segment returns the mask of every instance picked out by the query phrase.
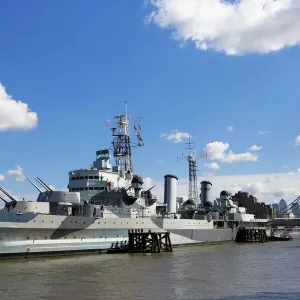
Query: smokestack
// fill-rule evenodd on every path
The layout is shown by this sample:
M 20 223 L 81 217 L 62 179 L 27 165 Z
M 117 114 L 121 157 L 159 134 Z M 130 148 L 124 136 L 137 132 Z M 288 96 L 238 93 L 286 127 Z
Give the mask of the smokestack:
M 201 184 L 201 206 L 203 207 L 206 202 L 210 202 L 211 204 L 211 197 L 210 192 L 212 184 L 211 182 L 207 181 L 202 181 Z
M 169 174 L 168 174 L 164 176 L 165 181 L 164 196 L 164 204 L 167 204 L 167 209 L 168 213 L 176 213 L 177 211 L 176 207 L 177 189 L 177 183 L 178 179 L 176 176 Z

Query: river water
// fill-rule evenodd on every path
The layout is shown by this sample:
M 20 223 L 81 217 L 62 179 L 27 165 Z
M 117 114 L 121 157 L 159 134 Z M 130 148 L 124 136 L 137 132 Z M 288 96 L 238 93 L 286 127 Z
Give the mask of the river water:
M 70 257 L 22 260 L 14 260 L 0 261 L 0 300 L 41 300 L 64 299 L 68 300 L 117 299 L 196 299 L 248 300 L 259 299 L 277 299 L 300 300 L 300 239 L 286 242 L 272 242 L 261 244 L 229 244 L 175 248 L 172 253 L 151 254 L 83 255 Z

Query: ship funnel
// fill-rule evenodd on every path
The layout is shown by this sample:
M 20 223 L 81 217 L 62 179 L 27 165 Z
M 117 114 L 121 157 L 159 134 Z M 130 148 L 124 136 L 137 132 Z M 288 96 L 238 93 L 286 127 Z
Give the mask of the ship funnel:
M 164 204 L 167 204 L 167 209 L 168 213 L 176 213 L 176 207 L 177 187 L 177 183 L 178 179 L 176 176 L 168 174 L 164 176 L 165 180 L 164 197 Z
M 42 191 L 28 178 L 26 179 L 41 193 Z
M 18 200 L 8 193 L 4 188 L 0 187 L 0 191 L 4 193 L 8 198 L 15 202 L 19 201 Z
M 35 178 L 38 183 L 46 189 L 46 191 L 52 192 L 51 188 L 47 185 L 38 177 Z
M 211 204 L 210 189 L 211 191 L 212 183 L 208 181 L 202 181 L 201 184 L 201 203 L 202 207 L 207 206 L 205 205 Z

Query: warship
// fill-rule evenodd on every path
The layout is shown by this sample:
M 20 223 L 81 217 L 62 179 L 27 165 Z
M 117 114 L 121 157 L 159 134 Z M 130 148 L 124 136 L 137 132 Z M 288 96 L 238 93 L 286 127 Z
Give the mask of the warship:
M 144 183 L 142 178 L 133 172 L 133 168 L 131 151 L 133 147 L 142 147 L 144 143 L 141 133 L 140 120 L 129 122 L 126 108 L 124 114 L 116 116 L 114 122 L 107 122 L 106 125 L 111 127 L 113 137 L 111 147 L 98 150 L 96 154 L 96 158 L 90 168 L 69 171 L 68 191 L 54 190 L 39 177 L 35 178 L 38 185 L 29 179 L 28 180 L 39 192 L 37 200 L 32 201 L 18 200 L 5 189 L 0 187 L 2 194 L 1 200 L 5 202 L 5 207 L 0 213 L 0 257 L 5 258 L 42 256 L 106 251 L 114 245 L 127 245 L 129 230 L 136 230 L 156 232 L 169 232 L 171 240 L 173 246 L 193 244 L 221 243 L 234 241 L 239 226 L 255 226 L 263 224 L 268 220 L 257 220 L 253 214 L 247 214 L 244 208 L 236 206 L 231 199 L 231 195 L 227 191 L 222 191 L 219 198 L 212 202 L 210 191 L 212 183 L 208 181 L 201 181 L 201 196 L 197 196 L 195 156 L 191 152 L 188 157 L 190 174 L 189 199 L 183 202 L 177 195 L 177 186 L 178 178 L 171 174 L 164 175 L 164 202 L 160 203 L 152 191 L 154 187 L 143 189 Z M 135 144 L 129 133 L 129 126 L 133 122 L 133 131 L 137 141 Z M 111 165 L 111 153 L 115 159 L 115 165 Z

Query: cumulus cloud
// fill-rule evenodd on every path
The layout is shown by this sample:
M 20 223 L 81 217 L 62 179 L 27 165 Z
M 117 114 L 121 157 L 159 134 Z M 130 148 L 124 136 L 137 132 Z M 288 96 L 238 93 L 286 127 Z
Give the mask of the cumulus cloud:
M 38 118 L 36 113 L 30 111 L 27 104 L 20 101 L 14 100 L 11 96 L 7 94 L 4 86 L 0 82 L 0 131 L 15 130 L 29 130 L 35 128 L 37 125 Z
M 13 176 L 17 177 L 16 178 L 16 181 L 24 181 L 25 179 L 25 177 L 23 173 L 23 170 L 20 165 L 15 165 L 15 169 L 9 170 L 7 171 L 8 175 Z
M 1 181 L 5 180 L 5 176 L 2 174 L 0 174 L 0 181 Z
M 260 151 L 262 148 L 262 146 L 261 146 L 254 145 L 250 147 L 249 150 L 250 151 Z
M 227 126 L 226 129 L 227 131 L 232 132 L 233 131 L 233 127 L 231 126 Z
M 54 186 L 50 184 L 49 186 L 51 190 L 54 190 L 52 191 L 56 190 Z M 68 191 L 68 190 L 67 189 L 67 191 Z
M 238 0 L 232 1 L 226 0 L 216 0 L 212 1 L 202 0 L 152 0 L 150 3 L 154 9 L 146 18 L 147 23 L 153 23 L 163 29 L 172 29 L 172 38 L 184 42 L 191 41 L 195 43 L 196 48 L 203 50 L 213 50 L 226 53 L 228 55 L 241 55 L 249 53 L 267 53 L 300 44 L 300 0 Z
M 204 166 L 210 169 L 217 170 L 220 168 L 218 164 L 215 162 L 211 162 L 213 163 L 204 164 Z
M 203 180 L 208 180 L 212 183 L 211 194 L 213 199 L 218 198 L 222 189 L 234 194 L 239 191 L 247 192 L 258 198 L 259 201 L 264 201 L 267 203 L 277 202 L 283 197 L 289 202 L 293 200 L 300 195 L 299 185 L 300 177 L 300 173 L 283 173 L 275 174 L 269 173 L 271 174 L 246 174 L 218 176 L 213 174 L 203 174 L 198 177 L 198 184 Z M 163 202 L 164 188 L 162 177 L 158 182 L 148 177 L 147 181 L 149 188 L 154 185 L 153 193 L 157 195 L 159 202 Z M 178 181 L 177 192 L 177 196 L 188 196 L 188 178 L 179 178 Z
M 249 152 L 242 153 L 236 154 L 230 150 L 229 149 L 229 145 L 230 144 L 221 142 L 215 141 L 216 142 L 208 143 L 203 151 L 206 153 L 208 158 L 214 160 L 218 160 L 222 162 L 229 163 L 245 161 L 257 161 L 258 157 L 255 155 Z
M 160 135 L 161 138 L 166 139 L 173 142 L 174 143 L 179 143 L 183 142 L 189 138 L 190 136 L 190 134 L 188 133 L 181 132 L 177 130 L 171 130 L 171 132 L 169 133 L 164 133 Z
M 265 188 L 264 182 L 256 181 L 258 182 L 250 183 L 241 186 L 241 191 L 248 192 L 248 193 L 253 195 L 262 194 L 264 191 L 264 186 Z
M 292 196 L 296 197 L 300 195 L 300 189 L 294 188 L 280 188 L 282 189 L 278 189 L 272 194 L 276 197 L 283 197 Z
M 299 134 L 296 138 L 295 143 L 296 145 L 300 145 L 300 136 Z

